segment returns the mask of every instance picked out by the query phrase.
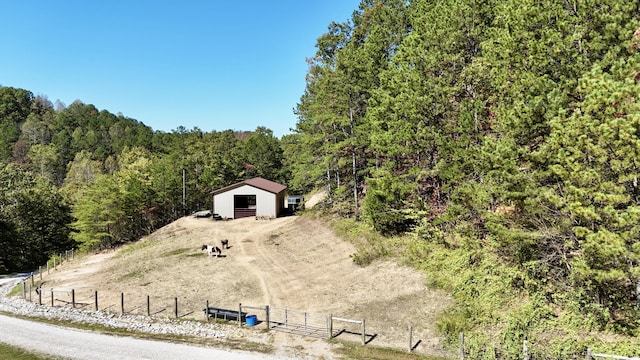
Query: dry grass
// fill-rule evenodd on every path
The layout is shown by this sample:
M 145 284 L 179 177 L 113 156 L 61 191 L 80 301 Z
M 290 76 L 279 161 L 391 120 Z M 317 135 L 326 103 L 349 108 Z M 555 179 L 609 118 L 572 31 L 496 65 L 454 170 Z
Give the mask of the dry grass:
M 366 319 L 368 333 L 377 335 L 369 345 L 402 349 L 406 347 L 407 325 L 413 325 L 415 341 L 420 341 L 416 353 L 446 356 L 435 330 L 434 319 L 451 303 L 449 298 L 426 288 L 423 275 L 392 260 L 376 260 L 364 268 L 353 263 L 352 256 L 356 251 L 352 244 L 339 238 L 322 221 L 301 217 L 289 217 L 260 222 L 251 218 L 228 221 L 218 221 L 185 217 L 161 229 L 150 236 L 116 251 L 84 256 L 64 265 L 43 280 L 46 288 L 75 289 L 77 301 L 92 304 L 93 291 L 99 291 L 99 308 L 119 312 L 120 294 L 125 293 L 125 312 L 146 314 L 146 295 L 150 296 L 154 316 L 174 316 L 174 299 L 178 297 L 180 318 L 203 319 L 202 309 L 208 299 L 210 306 L 234 309 L 241 303 L 247 305 L 285 307 L 348 318 Z M 333 343 L 281 333 L 254 331 L 231 333 L 231 339 L 270 344 L 285 353 L 305 353 L 318 357 L 325 357 L 332 352 Z M 200 249 L 203 244 L 220 245 L 221 239 L 229 239 L 230 249 L 224 250 L 221 258 L 209 257 Z

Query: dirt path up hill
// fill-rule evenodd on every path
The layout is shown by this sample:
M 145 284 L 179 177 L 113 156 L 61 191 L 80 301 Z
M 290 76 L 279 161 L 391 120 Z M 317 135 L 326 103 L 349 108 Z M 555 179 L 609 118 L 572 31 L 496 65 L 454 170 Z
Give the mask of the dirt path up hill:
M 364 268 L 354 264 L 350 256 L 356 251 L 353 246 L 337 237 L 322 222 L 304 217 L 291 216 L 272 220 L 239 219 L 228 221 L 184 217 L 136 243 L 110 253 L 97 254 L 64 266 L 46 279 L 45 287 L 74 288 L 79 297 L 90 297 L 94 290 L 100 291 L 101 307 L 117 311 L 121 291 L 127 296 L 128 311 L 146 313 L 146 296 L 150 295 L 155 314 L 171 316 L 173 298 L 178 296 L 181 308 L 185 309 L 185 317 L 202 318 L 202 308 L 207 299 L 212 306 L 234 309 L 241 303 L 247 305 L 284 307 L 347 318 L 366 320 L 367 333 L 376 335 L 370 344 L 404 349 L 407 345 L 407 325 L 414 327 L 414 340 L 419 342 L 416 352 L 438 355 L 444 354 L 434 329 L 434 318 L 451 303 L 451 298 L 426 288 L 423 274 L 390 260 L 378 261 Z M 229 239 L 230 248 L 222 250 L 223 257 L 209 257 L 201 248 L 204 243 L 220 246 L 221 239 Z M 326 346 L 311 346 L 307 338 L 304 347 L 321 352 L 327 350 Z M 274 334 L 275 342 L 285 335 Z M 287 336 L 288 343 L 297 341 Z

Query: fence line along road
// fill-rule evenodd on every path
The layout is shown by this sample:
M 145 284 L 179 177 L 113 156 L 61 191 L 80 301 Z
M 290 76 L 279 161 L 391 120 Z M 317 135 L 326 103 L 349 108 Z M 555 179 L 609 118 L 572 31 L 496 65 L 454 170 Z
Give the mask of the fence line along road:
M 327 316 L 323 314 L 288 308 L 273 307 L 269 307 L 269 322 L 271 325 L 271 329 L 284 332 L 319 338 L 327 338 L 329 334 L 327 324 Z
M 240 304 L 237 310 L 238 314 L 243 314 L 242 308 L 260 311 L 265 314 L 266 329 L 287 332 L 294 334 L 319 338 L 332 338 L 344 333 L 356 334 L 361 336 L 363 345 L 369 344 L 378 334 L 366 335 L 365 319 L 357 320 L 294 309 L 265 306 L 250 306 Z M 98 291 L 92 291 L 90 295 L 85 295 L 81 297 L 84 301 L 77 302 L 77 295 L 74 289 L 35 288 L 35 275 L 39 275 L 40 281 L 42 281 L 44 270 L 41 265 L 37 272 L 27 273 L 21 281 L 23 299 L 33 302 L 32 295 L 33 288 L 37 289 L 38 298 L 34 301 L 43 306 L 43 296 L 50 296 L 51 307 L 55 306 L 55 301 L 71 307 L 95 307 L 95 311 L 99 311 Z M 160 310 L 151 311 L 152 305 L 150 296 L 146 294 L 144 303 L 138 303 L 131 306 L 125 312 L 125 293 L 119 293 L 119 311 L 120 315 L 140 313 L 144 312 L 149 317 L 165 311 L 171 309 L 175 318 L 183 318 L 196 312 L 190 311 L 181 315 L 178 307 L 179 303 L 177 297 L 172 298 L 171 305 L 156 296 L 157 303 L 161 303 Z M 640 360 L 640 358 L 596 353 L 588 348 L 586 356 L 587 360 L 609 359 L 622 360 Z M 333 331 L 333 321 L 360 325 L 359 331 L 354 332 L 343 329 L 335 335 Z M 414 328 L 408 324 L 408 351 L 413 353 L 422 341 L 413 339 Z M 70 257 L 74 260 L 74 251 L 70 250 L 58 255 L 59 262 L 53 257 L 53 270 L 64 261 L 68 262 Z M 464 334 L 460 333 L 458 358 L 464 360 L 466 356 Z M 531 359 L 527 342 L 525 339 L 522 352 L 523 359 L 527 360 Z M 118 305 L 111 304 L 102 311 L 108 311 Z M 48 261 L 46 265 L 46 274 L 49 274 L 51 268 Z M 54 293 L 67 296 L 62 298 L 54 298 Z M 238 322 L 241 327 L 244 318 L 241 315 Z M 208 320 L 210 315 L 207 310 L 204 317 Z M 209 303 L 207 299 L 206 309 L 209 309 Z M 187 308 L 194 307 L 190 303 Z M 134 299 L 139 297 L 132 295 Z

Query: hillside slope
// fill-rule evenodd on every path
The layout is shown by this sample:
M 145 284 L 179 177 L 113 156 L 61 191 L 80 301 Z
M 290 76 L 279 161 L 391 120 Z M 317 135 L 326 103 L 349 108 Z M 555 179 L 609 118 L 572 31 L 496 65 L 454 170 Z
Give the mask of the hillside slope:
M 436 316 L 451 303 L 450 298 L 426 288 L 424 275 L 390 260 L 376 262 L 366 267 L 355 266 L 350 256 L 355 250 L 353 246 L 337 237 L 322 222 L 304 217 L 288 217 L 265 221 L 251 218 L 222 221 L 184 217 L 136 243 L 107 254 L 97 254 L 62 267 L 46 279 L 45 287 L 75 289 L 77 299 L 90 303 L 94 291 L 100 291 L 100 307 L 116 312 L 120 309 L 120 293 L 124 292 L 126 312 L 146 313 L 146 295 L 151 296 L 152 312 L 162 316 L 172 316 L 174 297 L 178 298 L 181 316 L 202 319 L 201 310 L 208 299 L 210 306 L 237 309 L 239 303 L 246 305 L 284 307 L 349 318 L 366 320 L 368 334 L 376 334 L 371 345 L 406 348 L 408 324 L 414 327 L 414 341 L 421 340 L 415 351 L 432 354 L 444 354 L 432 324 Z M 201 248 L 204 243 L 220 246 L 221 239 L 228 239 L 231 247 L 223 252 L 223 257 L 209 257 Z M 346 334 L 343 339 L 358 341 L 356 336 Z

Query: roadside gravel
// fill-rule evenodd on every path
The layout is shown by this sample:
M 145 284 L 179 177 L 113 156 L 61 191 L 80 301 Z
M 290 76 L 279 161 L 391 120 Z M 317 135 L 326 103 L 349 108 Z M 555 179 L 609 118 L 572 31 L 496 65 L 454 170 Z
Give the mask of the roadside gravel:
M 141 339 L 129 337 L 107 335 L 96 332 L 72 329 L 0 315 L 0 342 L 60 358 L 84 360 L 84 359 L 101 360 L 119 359 L 126 360 L 149 359 L 177 359 L 202 360 L 206 359 L 231 360 L 270 360 L 293 359 L 289 356 L 276 356 L 238 351 L 231 351 L 209 347 Z M 169 319 L 154 319 L 137 315 L 118 315 L 101 311 L 82 310 L 65 307 L 52 307 L 42 306 L 26 301 L 18 296 L 7 296 L 11 289 L 20 283 L 21 277 L 0 278 L 0 311 L 26 316 L 94 324 L 154 334 L 186 335 L 213 338 L 225 338 L 228 334 L 216 324 L 193 321 L 177 321 Z
M 21 277 L 0 279 L 0 310 L 18 315 L 76 322 L 92 325 L 97 324 L 112 328 L 118 328 L 155 334 L 186 335 L 213 338 L 224 338 L 227 334 L 219 326 L 213 323 L 205 323 L 193 321 L 180 321 L 169 319 L 159 319 L 138 315 L 126 314 L 122 316 L 118 314 L 92 310 L 76 309 L 69 307 L 49 307 L 26 301 L 20 297 L 7 297 L 11 289 L 20 283 Z

